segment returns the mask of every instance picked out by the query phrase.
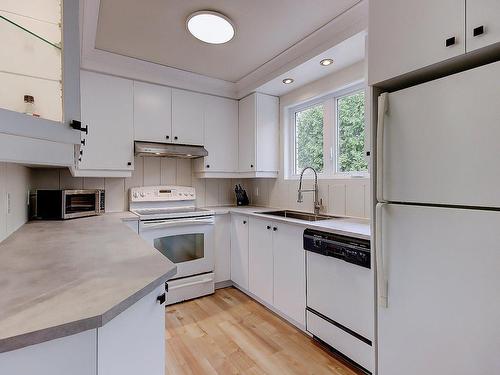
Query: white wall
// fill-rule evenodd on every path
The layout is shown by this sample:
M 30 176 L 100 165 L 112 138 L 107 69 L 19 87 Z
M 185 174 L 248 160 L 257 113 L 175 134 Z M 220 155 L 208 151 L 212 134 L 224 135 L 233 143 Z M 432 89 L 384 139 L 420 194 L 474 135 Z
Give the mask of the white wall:
M 8 163 L 0 163 L 0 242 L 17 229 L 27 221 L 28 210 L 29 174 L 29 169 L 20 165 Z
M 185 159 L 146 157 L 136 157 L 135 162 L 135 169 L 130 178 L 92 178 L 72 177 L 68 169 L 45 169 L 40 168 L 32 169 L 31 178 L 32 189 L 97 188 L 106 189 L 106 212 L 115 212 L 128 210 L 128 188 L 140 186 L 169 185 L 194 186 L 197 190 L 197 206 L 209 206 L 230 205 L 235 203 L 234 184 L 238 183 L 247 188 L 249 193 L 251 181 L 247 180 L 215 179 L 200 179 L 192 177 L 192 161 Z
M 278 178 L 274 180 L 270 179 L 261 180 L 255 179 L 253 183 L 252 194 L 254 204 L 271 206 L 278 208 L 285 208 L 311 211 L 313 207 L 313 195 L 309 193 L 304 194 L 304 203 L 297 203 L 298 179 L 285 179 L 287 165 L 284 156 L 289 154 L 285 140 L 288 139 L 289 123 L 288 109 L 290 107 L 345 88 L 355 83 L 363 82 L 365 75 L 365 62 L 362 61 L 297 89 L 280 97 L 280 169 Z M 320 179 L 319 184 L 319 196 L 323 201 L 323 207 L 322 212 L 334 215 L 366 218 L 370 217 L 370 183 L 368 178 L 341 178 L 337 179 Z M 309 179 L 303 183 L 307 187 L 313 182 Z

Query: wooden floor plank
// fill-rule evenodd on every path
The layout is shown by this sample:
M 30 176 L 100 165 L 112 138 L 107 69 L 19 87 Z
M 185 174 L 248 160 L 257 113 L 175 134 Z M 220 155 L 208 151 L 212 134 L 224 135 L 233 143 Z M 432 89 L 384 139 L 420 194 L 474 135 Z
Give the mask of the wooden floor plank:
M 212 295 L 166 307 L 166 375 L 234 375 L 238 374 L 253 375 L 353 375 L 361 374 L 330 355 L 312 341 L 311 338 L 235 288 L 224 288 Z

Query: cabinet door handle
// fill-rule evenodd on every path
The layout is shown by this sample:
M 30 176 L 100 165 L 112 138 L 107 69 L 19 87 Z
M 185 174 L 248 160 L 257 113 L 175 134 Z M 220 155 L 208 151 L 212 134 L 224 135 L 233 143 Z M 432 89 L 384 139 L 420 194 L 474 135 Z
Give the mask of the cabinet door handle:
M 244 219 L 243 224 L 246 224 L 248 222 L 245 220 Z
M 210 168 L 210 165 L 208 164 L 207 163 L 206 168 Z
M 81 144 L 85 146 L 86 144 L 86 139 L 82 139 L 81 142 Z
M 273 231 L 277 231 L 279 229 L 277 227 L 273 227 Z
M 128 162 L 127 165 L 130 166 L 133 164 L 130 162 Z
M 479 26 L 473 29 L 473 35 L 474 37 L 484 34 L 484 26 L 482 25 L 480 26 Z
M 255 166 L 252 164 L 251 163 L 250 168 L 253 168 Z
M 268 225 L 267 228 L 268 230 L 271 229 L 271 226 Z
M 165 137 L 167 140 L 171 138 L 170 137 L 169 135 L 165 135 L 167 136 Z
M 174 140 L 178 140 L 178 137 L 176 136 L 174 136 Z
M 166 299 L 166 294 L 164 293 L 156 297 L 157 302 L 161 305 L 164 303 L 165 303 Z
M 448 47 L 452 46 L 456 44 L 456 38 L 454 37 L 449 37 L 451 38 L 447 38 L 445 42 L 446 47 Z

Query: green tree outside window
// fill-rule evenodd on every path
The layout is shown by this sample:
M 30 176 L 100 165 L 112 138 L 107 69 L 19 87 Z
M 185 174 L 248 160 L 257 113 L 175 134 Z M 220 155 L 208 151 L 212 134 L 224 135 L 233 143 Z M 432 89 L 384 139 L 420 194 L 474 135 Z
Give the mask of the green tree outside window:
M 341 173 L 367 171 L 368 167 L 364 154 L 365 104 L 365 96 L 364 91 L 359 91 L 353 94 L 344 96 L 337 100 L 338 132 L 338 146 L 337 171 Z
M 323 130 L 324 106 L 320 104 L 296 113 L 295 118 L 296 146 L 295 144 L 296 156 L 296 173 L 299 174 L 304 167 L 310 166 L 314 168 L 319 172 L 323 172 L 324 165 L 323 148 Z

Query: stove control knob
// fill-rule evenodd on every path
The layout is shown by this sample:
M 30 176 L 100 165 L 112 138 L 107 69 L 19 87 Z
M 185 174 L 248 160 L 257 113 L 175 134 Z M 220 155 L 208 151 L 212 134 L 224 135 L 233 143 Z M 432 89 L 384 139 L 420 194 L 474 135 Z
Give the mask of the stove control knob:
M 145 195 L 144 191 L 143 193 L 142 191 L 140 194 L 141 197 L 144 197 Z
M 138 197 L 138 193 L 136 192 L 134 192 L 133 195 L 134 198 L 137 198 Z

